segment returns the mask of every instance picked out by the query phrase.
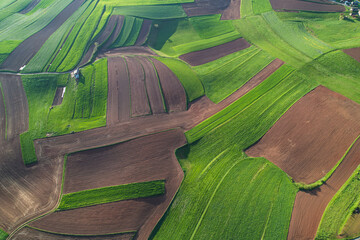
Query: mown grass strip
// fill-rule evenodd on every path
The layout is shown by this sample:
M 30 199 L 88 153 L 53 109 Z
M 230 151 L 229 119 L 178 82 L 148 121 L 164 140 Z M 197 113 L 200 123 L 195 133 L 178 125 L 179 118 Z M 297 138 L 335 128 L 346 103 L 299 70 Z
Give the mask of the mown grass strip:
M 58 208 L 59 211 L 73 209 L 77 208 L 90 206 L 107 203 L 118 201 L 131 199 L 148 197 L 152 196 L 161 195 L 165 193 L 165 180 L 158 180 L 156 181 L 135 183 L 101 188 L 81 191 L 67 194 L 63 195 L 60 204 Z
M 343 161 L 349 152 L 360 137 L 359 135 L 353 142 L 350 146 L 346 151 L 342 157 L 332 169 L 323 177 L 319 180 L 313 183 L 309 184 L 307 184 L 300 182 L 295 183 L 296 186 L 301 190 L 312 190 L 324 184 L 332 175 Z
M 317 234 L 315 239 L 321 240 L 330 239 L 337 239 L 347 221 L 355 209 L 360 203 L 360 197 L 359 193 L 360 189 L 360 164 L 352 175 L 339 190 L 334 196 L 326 208 L 318 228 Z

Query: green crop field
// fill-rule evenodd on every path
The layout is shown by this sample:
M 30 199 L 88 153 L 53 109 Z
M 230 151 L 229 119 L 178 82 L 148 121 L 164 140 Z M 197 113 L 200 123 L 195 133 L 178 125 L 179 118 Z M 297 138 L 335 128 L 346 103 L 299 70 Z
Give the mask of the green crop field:
M 157 57 L 158 61 L 159 60 L 166 65 L 173 71 L 180 81 L 186 91 L 187 97 L 188 102 L 191 102 L 196 99 L 204 95 L 204 88 L 201 82 L 198 77 L 195 73 L 188 65 L 183 62 L 182 61 L 171 58 L 165 58 Z
M 7 238 L 8 234 L 0 228 L 0 240 L 5 240 Z
M 159 180 L 157 181 L 134 183 L 122 185 L 106 187 L 88 190 L 65 194 L 62 196 L 60 204 L 57 210 L 66 210 L 95 205 L 107 203 L 124 200 L 148 197 L 165 194 L 165 180 Z
M 251 47 L 235 53 L 226 56 L 217 60 L 198 66 L 194 67 L 194 69 L 204 84 L 206 95 L 213 101 L 217 103 L 229 96 L 243 85 L 271 62 L 274 58 L 269 55 L 265 52 L 253 46 Z

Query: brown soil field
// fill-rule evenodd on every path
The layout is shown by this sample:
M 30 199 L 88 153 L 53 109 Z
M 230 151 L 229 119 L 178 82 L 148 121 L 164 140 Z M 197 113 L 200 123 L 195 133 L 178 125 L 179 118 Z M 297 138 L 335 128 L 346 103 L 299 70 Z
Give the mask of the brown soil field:
M 33 0 L 28 6 L 18 13 L 23 14 L 25 14 L 29 12 L 36 7 L 36 5 L 41 1 L 39 0 Z
M 129 240 L 133 239 L 135 233 L 119 234 L 110 235 L 90 236 L 70 236 L 58 234 L 44 232 L 27 227 L 25 227 L 22 229 L 14 235 L 11 239 L 16 240 L 37 240 L 41 239 L 56 240 L 83 240 L 87 239 L 92 240 Z
M 107 126 L 110 126 L 117 122 L 125 121 L 130 119 L 130 92 L 129 79 L 125 60 L 122 58 L 108 58 L 108 92 L 107 115 Z
M 122 16 L 118 15 L 117 17 L 116 15 L 117 23 L 115 29 L 108 40 L 106 42 L 102 48 L 104 49 L 104 50 L 109 48 L 114 42 L 117 38 L 121 32 L 124 22 L 124 16 Z
M 353 48 L 349 49 L 344 49 L 343 51 L 347 54 L 353 58 L 357 61 L 360 62 L 360 48 Z
M 166 194 L 162 196 L 142 199 L 122 201 L 116 203 L 112 203 L 54 213 L 32 223 L 31 226 L 53 232 L 72 234 L 101 234 L 139 230 L 138 239 L 144 239 L 149 235 L 168 207 L 180 185 L 183 177 L 183 172 L 174 154 L 176 149 L 187 143 L 182 130 L 177 129 L 146 136 L 111 146 L 75 153 L 68 157 L 65 173 L 64 194 L 94 188 L 131 183 L 165 179 Z
M 44 28 L 38 32 L 28 38 L 19 45 L 8 57 L 2 64 L 0 67 L 1 69 L 8 70 L 16 72 L 20 70 L 18 69 L 23 66 L 39 51 L 42 46 L 51 35 L 72 15 L 82 4 L 85 0 L 74 0 L 58 15 Z
M 136 46 L 140 46 L 144 44 L 146 41 L 150 31 L 151 30 L 152 20 L 146 19 L 144 19 L 140 32 L 137 39 L 135 43 Z
M 5 143 L 6 129 L 6 113 L 4 100 L 3 96 L 2 91 L 0 91 L 0 145 L 2 145 L 4 141 Z M 1 87 L 0 89 L 1 90 Z
M 127 55 L 136 55 L 153 56 L 158 55 L 149 48 L 144 46 L 131 46 L 129 47 L 123 47 L 110 50 L 106 52 L 104 52 L 98 55 L 99 58 L 106 57 L 120 56 Z
M 114 15 L 112 16 L 111 16 L 106 24 L 105 28 L 102 31 L 99 36 L 95 39 L 93 44 L 91 45 L 81 61 L 80 66 L 84 65 L 90 61 L 92 57 L 93 52 L 95 49 L 95 43 L 96 41 L 99 45 L 100 46 L 107 40 L 108 40 L 113 32 L 113 31 L 117 25 L 117 24 L 121 24 L 122 18 L 119 17 L 121 16 Z
M 298 239 L 314 239 L 319 224 L 326 207 L 334 195 L 352 174 L 360 163 L 359 153 L 360 155 L 360 141 L 358 140 L 354 145 L 342 162 L 326 183 L 319 188 L 309 192 L 299 192 L 296 197 L 289 230 L 288 237 L 289 240 Z
M 186 94 L 184 89 L 182 85 L 174 73 L 165 65 L 159 61 L 155 59 L 150 59 L 154 64 L 157 71 L 165 101 L 166 108 L 168 112 L 182 111 L 186 111 L 187 107 L 187 103 Z
M 221 20 L 231 20 L 240 19 L 240 12 L 241 0 L 231 0 L 230 3 L 230 5 L 223 11 L 222 15 Z
M 180 56 L 179 58 L 185 61 L 191 65 L 196 66 L 204 64 L 215 60 L 230 54 L 247 48 L 251 46 L 245 39 L 241 38 L 234 40 L 227 43 L 206 49 L 185 54 Z
M 140 116 L 147 115 L 151 114 L 147 92 L 145 84 L 145 74 L 141 64 L 133 57 L 126 57 L 127 66 L 130 80 L 130 85 L 131 107 L 131 116 L 134 117 Z
M 346 224 L 340 235 L 342 237 L 351 238 L 355 238 L 359 236 L 360 236 L 360 214 L 358 213 L 353 213 L 349 219 L 346 223 Z
M 148 98 L 150 103 L 151 109 L 152 114 L 157 114 L 166 112 L 165 111 L 161 90 L 159 84 L 159 80 L 156 73 L 155 69 L 150 60 L 145 57 L 137 57 L 138 62 L 139 61 L 143 68 L 145 73 L 145 83 L 147 91 Z
M 51 160 L 41 162 L 37 165 L 31 168 L 25 167 L 22 158 L 20 144 L 19 134 L 28 129 L 28 110 L 27 101 L 20 77 L 13 75 L 0 75 L 0 79 L 6 107 L 7 127 L 7 139 L 1 138 L 0 144 L 0 227 L 9 233 L 25 221 L 30 219 L 37 215 L 54 207 L 58 197 L 60 189 L 57 184 L 61 181 L 62 158 L 55 158 Z M 4 112 L 4 104 L 0 104 L 0 111 Z M 1 133 L 5 132 L 3 123 Z
M 288 110 L 262 138 L 259 142 L 249 148 L 246 152 L 249 156 L 266 158 L 278 166 L 293 178 L 297 182 L 311 183 L 316 181 L 323 177 L 340 159 L 354 140 L 360 133 L 360 105 L 324 87 L 320 86 L 303 97 Z
M 58 87 L 56 91 L 52 105 L 52 106 L 59 105 L 62 103 L 63 99 L 62 94 L 65 87 Z
M 183 8 L 185 12 L 189 17 L 202 15 L 219 14 L 229 6 L 231 0 L 196 0 L 192 3 L 188 3 L 182 4 Z
M 63 155 L 67 153 L 80 151 L 92 148 L 114 144 L 136 138 L 144 135 L 178 127 L 185 131 L 192 128 L 207 118 L 226 107 L 238 99 L 264 80 L 283 64 L 282 60 L 276 59 L 251 79 L 242 87 L 220 103 L 216 104 L 212 102 L 205 96 L 191 103 L 188 111 L 180 112 L 176 112 L 169 114 L 162 114 L 146 116 L 130 119 L 127 121 L 115 123 L 105 128 L 99 128 L 62 136 L 53 137 L 35 140 L 35 147 L 39 159 L 46 159 L 55 156 Z M 113 59 L 109 57 L 109 62 Z M 110 98 L 110 93 L 108 97 Z
M 325 4 L 325 1 L 318 1 L 318 3 L 314 1 L 291 0 L 270 0 L 271 6 L 272 4 L 273 9 L 278 10 L 295 10 L 306 11 L 327 12 L 341 12 L 345 11 L 345 10 L 344 6 L 336 4 L 334 4 L 331 2 L 326 2 L 329 4 Z

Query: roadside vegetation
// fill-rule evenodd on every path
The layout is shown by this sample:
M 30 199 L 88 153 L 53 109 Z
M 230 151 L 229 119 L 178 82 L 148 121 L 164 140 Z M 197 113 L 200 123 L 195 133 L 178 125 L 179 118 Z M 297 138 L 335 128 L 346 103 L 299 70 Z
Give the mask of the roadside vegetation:
M 8 234 L 4 231 L 1 229 L 0 230 L 0 240 L 5 240 L 8 236 Z

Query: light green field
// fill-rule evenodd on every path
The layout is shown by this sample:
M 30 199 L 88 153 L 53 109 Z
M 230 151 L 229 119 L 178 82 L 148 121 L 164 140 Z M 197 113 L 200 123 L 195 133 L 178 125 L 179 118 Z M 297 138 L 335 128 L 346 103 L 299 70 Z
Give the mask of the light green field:
M 176 59 L 170 58 L 166 58 L 156 57 L 156 59 L 157 59 L 169 67 L 170 70 L 173 71 L 183 86 L 185 90 L 187 97 L 187 101 L 190 102 L 204 95 L 205 94 L 203 85 L 202 84 L 198 77 L 192 69 L 188 65 L 181 61 Z
M 54 136 L 77 132 L 106 125 L 107 87 L 107 60 L 103 59 L 81 70 L 82 75 L 78 83 L 74 79 L 69 77 L 69 74 L 55 75 L 27 75 L 22 77 L 24 88 L 27 96 L 29 107 L 29 130 L 20 136 L 23 157 L 25 164 L 30 164 L 37 161 L 35 151 L 33 144 L 33 140 L 47 136 Z M 62 104 L 51 108 L 57 87 L 66 85 L 66 90 Z
M 206 94 L 213 102 L 218 103 L 230 95 L 237 90 L 271 62 L 274 58 L 270 56 L 265 52 L 253 46 L 248 48 L 216 60 L 193 68 L 200 78 L 204 85 Z
M 107 203 L 131 199 L 148 197 L 165 194 L 165 180 L 156 180 L 158 181 L 143 182 L 120 185 L 116 186 L 112 186 L 94 189 L 86 190 L 62 195 L 61 201 L 59 206 L 57 210 L 66 210 L 84 207 Z

